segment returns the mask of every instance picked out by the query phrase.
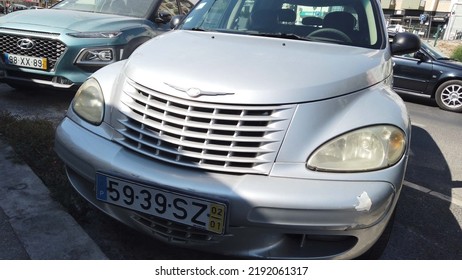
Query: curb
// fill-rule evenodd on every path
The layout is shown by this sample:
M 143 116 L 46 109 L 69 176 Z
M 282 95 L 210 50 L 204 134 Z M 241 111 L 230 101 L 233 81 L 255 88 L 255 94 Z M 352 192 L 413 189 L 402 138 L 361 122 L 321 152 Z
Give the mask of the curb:
M 0 247 L 8 250 L 0 250 L 0 259 L 62 260 L 103 260 L 108 259 L 97 245 L 64 208 L 50 197 L 49 191 L 43 183 L 27 165 L 13 162 L 14 150 L 0 139 L 0 233 Z

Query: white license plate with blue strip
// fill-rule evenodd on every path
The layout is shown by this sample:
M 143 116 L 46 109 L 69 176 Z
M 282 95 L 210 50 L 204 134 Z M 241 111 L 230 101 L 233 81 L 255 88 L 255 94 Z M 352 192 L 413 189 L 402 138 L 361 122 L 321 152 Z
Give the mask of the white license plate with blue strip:
M 227 205 L 223 203 L 201 198 L 168 191 L 128 180 L 111 176 L 106 174 L 97 173 L 96 180 L 96 196 L 98 200 L 169 220 L 175 222 L 209 231 L 218 234 L 224 234 L 226 218 Z

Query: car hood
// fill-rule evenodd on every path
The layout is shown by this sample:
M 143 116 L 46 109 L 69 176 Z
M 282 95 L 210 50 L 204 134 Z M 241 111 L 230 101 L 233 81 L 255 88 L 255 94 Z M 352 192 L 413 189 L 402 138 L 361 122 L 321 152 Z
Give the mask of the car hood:
M 383 50 L 377 50 L 334 44 L 219 33 L 177 30 L 156 37 L 136 50 L 125 65 L 125 74 L 134 81 L 149 88 L 166 91 L 171 94 L 186 98 L 188 89 L 200 90 L 202 94 L 193 98 L 203 101 L 242 104 L 260 104 L 264 102 L 268 104 L 303 102 L 326 99 L 355 92 L 381 82 L 391 74 L 391 57 Z
M 462 70 L 462 63 L 454 60 L 449 60 L 443 59 L 445 60 L 435 60 L 434 63 L 435 64 L 443 66 L 451 67 L 451 68 L 459 70 Z
M 42 9 L 38 10 L 28 10 L 11 13 L 0 18 L 0 27 L 7 28 L 54 33 L 68 32 L 111 31 L 116 31 L 128 25 L 133 25 L 134 22 L 140 22 L 144 21 L 143 19 L 130 17 L 106 14 L 65 10 L 51 9 Z

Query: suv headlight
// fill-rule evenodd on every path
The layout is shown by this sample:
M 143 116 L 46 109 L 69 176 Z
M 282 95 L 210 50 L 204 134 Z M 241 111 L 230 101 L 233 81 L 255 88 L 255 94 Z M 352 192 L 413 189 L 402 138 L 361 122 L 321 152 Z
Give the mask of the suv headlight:
M 80 117 L 86 121 L 91 123 L 97 125 L 101 124 L 104 114 L 104 99 L 102 91 L 100 86 L 98 82 L 94 79 L 90 78 L 81 85 L 76 94 L 74 98 L 72 103 L 72 107 L 75 113 Z
M 354 172 L 376 170 L 388 167 L 397 163 L 402 157 L 404 153 L 406 145 L 406 140 L 404 132 L 399 128 L 389 125 L 379 125 L 355 130 L 334 138 L 317 149 L 309 158 L 307 162 L 307 168 L 312 170 L 336 172 Z
M 123 33 L 119 31 L 113 31 L 111 32 L 84 32 L 72 33 L 68 33 L 68 35 L 73 37 L 80 38 L 115 38 L 121 35 Z
M 115 56 L 115 50 L 110 47 L 106 47 L 108 48 L 89 49 L 85 49 L 80 52 L 76 60 L 76 64 L 91 65 L 104 66 L 112 63 L 116 61 Z

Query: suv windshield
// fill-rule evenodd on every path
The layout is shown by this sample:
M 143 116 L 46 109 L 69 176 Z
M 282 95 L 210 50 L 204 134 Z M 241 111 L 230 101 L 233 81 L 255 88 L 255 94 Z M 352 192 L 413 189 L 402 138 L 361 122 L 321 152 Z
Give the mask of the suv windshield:
M 136 17 L 142 18 L 146 15 L 152 5 L 156 3 L 156 1 L 150 0 L 63 0 L 57 4 L 52 7 L 52 9 L 70 10 L 89 12 L 99 13 L 120 15 Z
M 380 22 L 379 8 L 376 0 L 202 0 L 188 16 L 179 28 L 188 30 L 228 32 L 251 35 L 275 37 L 302 40 L 312 40 L 337 43 L 372 48 L 381 48 L 384 36 Z

